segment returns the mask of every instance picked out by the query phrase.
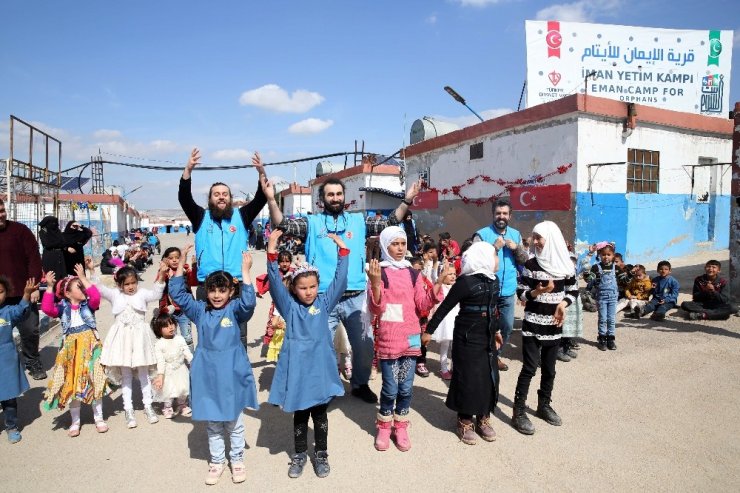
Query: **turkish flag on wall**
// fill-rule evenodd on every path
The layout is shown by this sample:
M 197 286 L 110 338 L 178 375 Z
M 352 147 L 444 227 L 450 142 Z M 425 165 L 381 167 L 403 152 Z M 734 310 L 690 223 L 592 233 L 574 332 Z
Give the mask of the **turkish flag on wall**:
M 413 201 L 413 207 L 416 209 L 438 209 L 438 192 L 434 191 L 420 191 Z
M 559 210 L 564 211 L 571 210 L 571 186 L 567 183 L 562 185 L 533 186 L 523 187 L 513 187 L 510 192 L 511 196 L 511 201 L 514 211 L 530 211 Z

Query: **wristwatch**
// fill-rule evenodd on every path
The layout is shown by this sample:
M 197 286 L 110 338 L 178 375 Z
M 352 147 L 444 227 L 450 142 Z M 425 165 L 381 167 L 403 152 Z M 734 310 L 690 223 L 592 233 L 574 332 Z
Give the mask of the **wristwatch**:
M 402 203 L 406 204 L 407 206 L 411 206 L 413 205 L 413 201 L 411 202 L 408 201 L 404 198 L 402 201 Z

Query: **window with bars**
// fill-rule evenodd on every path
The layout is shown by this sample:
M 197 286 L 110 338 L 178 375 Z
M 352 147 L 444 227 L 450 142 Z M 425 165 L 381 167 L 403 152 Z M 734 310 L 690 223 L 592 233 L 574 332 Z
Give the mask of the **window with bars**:
M 482 142 L 470 145 L 470 160 L 478 159 L 482 159 L 483 157 L 483 144 Z
M 659 151 L 655 151 L 636 149 L 628 149 L 627 188 L 627 193 L 659 193 L 659 185 L 660 155 Z

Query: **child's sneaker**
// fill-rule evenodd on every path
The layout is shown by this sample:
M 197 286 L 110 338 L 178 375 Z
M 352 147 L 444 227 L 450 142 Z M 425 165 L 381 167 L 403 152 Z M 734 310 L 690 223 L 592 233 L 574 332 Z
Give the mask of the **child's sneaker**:
M 448 381 L 451 380 L 452 376 L 452 373 L 449 371 L 441 371 L 440 373 L 440 377 L 444 380 Z
M 307 461 L 307 455 L 305 451 L 301 453 L 297 453 L 292 456 L 288 472 L 288 476 L 291 478 L 297 478 L 301 476 L 305 465 Z
M 317 477 L 324 478 L 328 476 L 330 472 L 330 467 L 328 461 L 328 453 L 325 451 L 316 451 L 314 455 L 314 459 L 313 463 L 314 471 Z
M 16 428 L 6 430 L 7 432 L 7 438 L 9 442 L 9 443 L 14 444 L 19 442 L 22 438 L 21 434 L 17 428 Z
M 416 368 L 416 374 L 420 376 L 421 377 L 425 378 L 429 376 L 429 371 L 426 366 L 425 363 L 417 363 Z
M 599 335 L 597 341 L 597 349 L 601 351 L 606 351 L 607 349 L 607 345 L 606 336 L 604 335 Z
M 209 469 L 205 480 L 205 484 L 209 485 L 213 485 L 217 484 L 225 468 L 225 463 L 217 464 L 209 463 Z
M 179 404 L 177 408 L 177 413 L 181 415 L 181 416 L 188 417 L 192 416 L 192 409 L 186 404 Z
M 705 320 L 704 313 L 700 312 L 690 312 L 688 315 L 688 320 Z
M 613 336 L 607 336 L 607 342 L 606 342 L 608 350 L 616 350 L 617 348 L 615 341 L 615 336 L 611 335 Z
M 236 462 L 231 464 L 232 476 L 232 483 L 243 483 L 246 479 L 246 468 L 244 462 Z
M 167 407 L 163 407 L 162 412 L 164 418 L 167 419 L 171 419 L 174 417 L 175 413 L 174 409 L 170 406 L 165 406 Z
M 153 408 L 149 405 L 144 407 L 144 411 L 148 421 L 150 424 L 154 424 L 158 422 L 159 420 Z
M 106 433 L 109 429 L 108 425 L 107 424 L 104 420 L 99 420 L 95 422 L 95 427 L 97 432 L 100 433 Z
M 135 418 L 134 411 L 133 409 L 129 410 L 125 410 L 124 414 L 124 418 L 129 429 L 132 429 L 137 427 L 137 423 Z

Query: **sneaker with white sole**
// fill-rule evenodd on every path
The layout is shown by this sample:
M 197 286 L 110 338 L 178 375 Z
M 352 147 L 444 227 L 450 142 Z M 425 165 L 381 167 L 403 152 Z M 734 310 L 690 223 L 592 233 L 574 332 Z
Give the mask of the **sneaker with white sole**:
M 145 414 L 149 423 L 152 424 L 158 423 L 159 419 L 154 410 L 151 406 L 145 406 L 144 409 Z
M 205 484 L 209 485 L 213 485 L 217 484 L 226 467 L 225 463 L 219 464 L 209 463 L 209 469 L 205 480 Z
M 245 481 L 247 476 L 246 475 L 246 468 L 244 462 L 235 462 L 231 464 L 232 476 L 232 483 L 241 483 Z
M 125 410 L 124 413 L 124 418 L 129 429 L 135 428 L 137 427 L 137 423 L 135 418 L 134 411 L 133 409 L 129 410 Z

